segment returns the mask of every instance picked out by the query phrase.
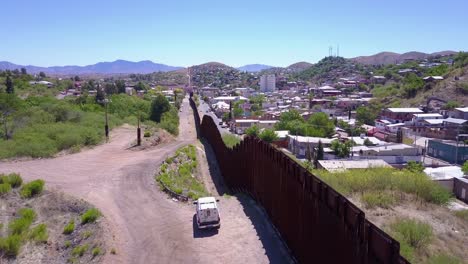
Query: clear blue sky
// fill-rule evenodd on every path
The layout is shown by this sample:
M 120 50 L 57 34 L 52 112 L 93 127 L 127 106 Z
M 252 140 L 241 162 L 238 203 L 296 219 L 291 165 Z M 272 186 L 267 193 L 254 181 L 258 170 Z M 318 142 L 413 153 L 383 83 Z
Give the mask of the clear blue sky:
M 1 3 L 0 59 L 19 64 L 29 64 L 41 66 L 64 65 L 84 65 L 119 59 L 136 61 L 147 60 L 178 66 L 187 66 L 212 61 L 218 61 L 234 66 L 255 63 L 283 66 L 299 61 L 316 62 L 328 54 L 328 46 L 340 44 L 340 55 L 346 57 L 369 55 L 383 51 L 404 52 L 416 50 L 426 52 L 446 50 L 468 50 L 468 0 L 395 0 L 391 1 L 373 0 L 290 0 L 284 1 L 268 0 L 164 0 L 134 0 L 130 1 L 116 0 L 82 0 L 78 1 L 60 0 L 14 0 Z

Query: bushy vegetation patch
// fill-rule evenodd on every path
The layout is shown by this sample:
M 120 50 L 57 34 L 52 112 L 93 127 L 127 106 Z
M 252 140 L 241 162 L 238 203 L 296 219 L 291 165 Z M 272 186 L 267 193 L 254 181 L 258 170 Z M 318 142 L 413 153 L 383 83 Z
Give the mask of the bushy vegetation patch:
M 63 234 L 67 234 L 66 235 L 70 234 L 74 231 L 75 227 L 75 224 L 74 220 L 72 220 L 64 227 L 63 232 Z
M 8 236 L 4 238 L 0 236 L 0 256 L 2 252 L 6 255 L 13 257 L 19 254 L 22 245 L 25 241 L 30 240 L 37 242 L 47 242 L 48 237 L 47 228 L 46 224 L 40 224 L 30 229 L 30 227 L 35 220 L 37 216 L 34 210 L 30 208 L 23 208 L 17 211 L 18 217 L 12 220 L 8 225 Z
M 20 175 L 16 173 L 12 173 L 7 175 L 3 174 L 0 174 L 0 184 L 8 184 L 12 187 L 10 188 L 15 188 L 20 187 L 23 181 Z
M 11 185 L 8 183 L 1 183 L 0 186 L 0 195 L 3 195 L 9 193 L 11 190 Z
M 397 203 L 397 199 L 393 194 L 386 192 L 366 192 L 362 194 L 361 199 L 366 208 L 372 209 L 378 207 L 384 208 L 386 209 L 390 208 Z
M 95 257 L 100 254 L 101 254 L 101 249 L 99 247 L 95 247 L 94 249 L 93 247 L 92 253 L 93 257 Z
M 101 212 L 97 209 L 96 208 L 92 208 L 88 210 L 81 216 L 81 224 L 93 223 L 94 222 L 101 216 Z
M 367 192 L 381 192 L 385 191 L 394 192 L 399 192 L 416 195 L 419 198 L 427 202 L 441 205 L 446 204 L 450 201 L 452 194 L 441 186 L 431 180 L 428 176 L 423 173 L 404 170 L 399 170 L 391 168 L 374 168 L 370 169 L 351 170 L 340 172 L 329 172 L 322 170 L 313 170 L 312 173 L 320 178 L 339 192 L 345 195 L 350 195 L 356 193 L 361 195 Z
M 20 193 L 23 198 L 30 198 L 41 193 L 43 190 L 45 182 L 42 180 L 38 179 L 30 182 L 22 186 Z
M 22 244 L 22 240 L 20 236 L 21 235 L 9 235 L 8 237 L 4 238 L 0 238 L 0 249 L 4 254 L 8 256 L 13 257 L 18 255 Z
M 197 199 L 202 196 L 206 196 L 207 193 L 202 183 L 198 181 L 194 174 L 198 165 L 195 146 L 189 145 L 176 151 L 175 155 L 166 159 L 166 161 L 161 165 L 159 174 L 156 176 L 156 180 L 166 187 L 178 194 L 185 195 L 192 199 Z
M 228 148 L 232 148 L 241 142 L 241 139 L 235 135 L 228 133 L 223 133 L 222 135 L 222 139 L 224 143 Z
M 77 257 L 82 257 L 88 249 L 89 246 L 86 243 L 85 245 L 77 246 L 74 248 L 73 247 L 72 253 L 71 251 L 72 256 Z
M 401 218 L 403 219 L 398 219 L 389 225 L 388 230 L 391 235 L 400 243 L 400 253 L 406 258 L 410 261 L 413 261 L 415 250 L 420 250 L 425 248 L 430 242 L 433 237 L 433 233 L 432 228 L 429 224 L 413 219 L 405 218 Z
M 27 231 L 35 219 L 36 218 L 36 214 L 33 209 L 27 208 L 23 208 L 18 211 L 18 213 L 20 217 L 13 220 L 9 223 L 9 230 L 10 234 L 19 235 L 21 235 Z
M 31 229 L 31 230 L 29 234 L 29 238 L 34 241 L 41 243 L 43 243 L 47 242 L 48 236 L 47 228 L 46 224 L 39 224 L 39 225 Z
M 456 257 L 445 254 L 439 254 L 428 258 L 430 259 L 426 262 L 429 264 L 458 264 L 463 263 Z

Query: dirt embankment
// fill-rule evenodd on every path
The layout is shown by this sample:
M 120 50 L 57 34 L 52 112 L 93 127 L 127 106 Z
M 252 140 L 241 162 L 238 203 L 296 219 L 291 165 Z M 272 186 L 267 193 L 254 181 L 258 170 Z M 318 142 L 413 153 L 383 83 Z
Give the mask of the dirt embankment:
M 38 196 L 29 199 L 21 198 L 17 190 L 13 190 L 0 198 L 0 223 L 4 224 L 0 231 L 1 236 L 6 238 L 11 232 L 9 224 L 20 217 L 19 210 L 23 208 L 30 208 L 35 212 L 36 216 L 30 228 L 31 229 L 45 223 L 48 237 L 46 242 L 39 242 L 29 239 L 31 230 L 24 232 L 19 253 L 16 257 L 6 256 L 0 257 L 0 263 L 17 263 L 34 264 L 38 263 L 51 264 L 68 263 L 66 262 L 75 261 L 72 263 L 101 263 L 103 259 L 103 254 L 110 250 L 106 248 L 106 220 L 102 217 L 94 223 L 81 224 L 81 215 L 85 213 L 88 209 L 93 208 L 90 204 L 82 200 L 76 199 L 59 192 L 46 190 Z M 84 251 L 82 256 L 74 256 L 72 252 L 76 247 L 87 245 L 87 249 Z M 63 234 L 64 227 L 73 220 L 76 226 L 70 234 Z M 100 252 L 93 257 L 92 250 L 98 248 Z

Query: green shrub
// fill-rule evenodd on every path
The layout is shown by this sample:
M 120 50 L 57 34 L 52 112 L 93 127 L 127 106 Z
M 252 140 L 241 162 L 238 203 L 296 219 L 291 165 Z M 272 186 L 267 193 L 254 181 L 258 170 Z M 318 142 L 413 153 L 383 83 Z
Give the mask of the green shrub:
M 385 208 L 387 209 L 392 207 L 396 202 L 396 200 L 391 194 L 382 192 L 365 192 L 361 197 L 361 199 L 365 206 L 370 209 L 377 207 Z
M 9 193 L 11 190 L 11 185 L 8 183 L 4 183 L 0 184 L 0 195 L 3 195 Z
M 99 247 L 95 247 L 94 249 L 93 247 L 92 253 L 93 257 L 95 257 L 101 253 L 101 249 Z
M 425 201 L 441 205 L 447 204 L 452 197 L 451 193 L 438 184 L 432 181 L 425 173 L 413 172 L 406 170 L 399 170 L 391 168 L 372 168 L 370 169 L 359 169 L 333 173 L 322 170 L 313 170 L 312 173 L 320 178 L 336 190 L 344 195 L 349 195 L 355 193 L 375 192 L 390 191 L 390 192 L 397 191 L 415 195 Z
M 71 245 L 72 244 L 70 240 L 66 240 L 64 243 L 64 247 L 67 248 L 69 248 Z
M 9 223 L 9 229 L 10 233 L 15 235 L 20 235 L 27 231 L 34 220 L 35 220 L 36 216 L 35 212 L 31 209 L 27 208 L 23 208 L 19 210 L 19 213 L 20 217 L 13 220 Z
M 81 246 L 76 246 L 75 249 L 74 247 L 71 253 L 73 257 L 79 256 L 79 257 L 83 256 L 88 249 L 88 245 L 86 244 Z
M 30 198 L 41 193 L 43 190 L 43 189 L 45 182 L 42 180 L 38 179 L 30 182 L 22 186 L 20 193 L 23 198 Z
M 440 254 L 430 257 L 427 263 L 430 264 L 458 264 L 462 262 L 457 258 L 456 257 L 445 254 Z
M 151 132 L 149 131 L 145 131 L 144 133 L 144 137 L 151 137 Z
M 14 234 L 4 238 L 0 238 L 0 247 L 1 251 L 3 251 L 5 255 L 9 256 L 14 257 L 18 255 L 21 247 L 21 239 L 20 235 Z
M 177 109 L 175 107 L 171 107 L 170 110 L 162 114 L 161 120 L 159 124 L 159 126 L 163 129 L 176 136 L 178 135 L 179 131 L 179 118 Z
M 222 139 L 227 148 L 232 148 L 238 144 L 240 143 L 241 139 L 235 135 L 229 133 L 226 133 L 222 134 Z
M 395 239 L 399 240 L 400 242 L 403 241 L 413 248 L 417 249 L 425 247 L 431 240 L 433 236 L 432 228 L 429 224 L 421 222 L 417 220 L 413 219 L 398 219 L 398 220 L 390 224 L 391 233 L 396 235 Z
M 92 208 L 88 210 L 81 216 L 81 224 L 93 223 L 94 222 L 101 216 L 101 214 L 99 210 L 95 208 Z
M 48 236 L 47 228 L 46 224 L 39 224 L 39 225 L 35 227 L 30 231 L 29 238 L 37 242 L 41 242 L 43 243 L 47 242 Z
M 23 182 L 22 179 L 19 174 L 15 173 L 10 173 L 12 174 L 6 175 L 0 174 L 0 184 L 4 184 L 9 183 L 12 188 L 16 188 L 20 186 L 21 186 L 22 182 Z
M 74 220 L 72 220 L 64 227 L 63 232 L 63 234 L 69 234 L 73 233 L 74 229 L 75 229 L 75 225 Z
M 90 237 L 91 235 L 92 237 L 93 232 L 91 231 L 85 231 L 82 235 L 83 238 L 86 239 Z

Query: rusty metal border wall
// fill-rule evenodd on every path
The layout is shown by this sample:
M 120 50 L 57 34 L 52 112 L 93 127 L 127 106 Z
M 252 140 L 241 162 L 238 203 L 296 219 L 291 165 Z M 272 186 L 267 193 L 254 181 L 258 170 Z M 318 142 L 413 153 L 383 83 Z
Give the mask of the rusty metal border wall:
M 299 263 L 380 263 L 384 264 L 397 263 L 410 263 L 399 255 L 399 243 L 377 227 L 365 219 L 365 214 L 345 197 L 341 195 L 328 185 L 302 167 L 289 157 L 269 144 L 255 138 L 248 137 L 232 149 L 227 148 L 224 144 L 216 125 L 211 117 L 204 115 L 199 129 L 201 136 L 206 139 L 213 149 L 226 184 L 233 190 L 240 191 L 250 194 L 258 203 L 262 205 Z M 193 109 L 197 126 L 200 119 L 195 103 L 190 98 L 190 104 Z

